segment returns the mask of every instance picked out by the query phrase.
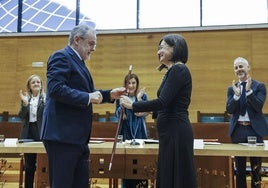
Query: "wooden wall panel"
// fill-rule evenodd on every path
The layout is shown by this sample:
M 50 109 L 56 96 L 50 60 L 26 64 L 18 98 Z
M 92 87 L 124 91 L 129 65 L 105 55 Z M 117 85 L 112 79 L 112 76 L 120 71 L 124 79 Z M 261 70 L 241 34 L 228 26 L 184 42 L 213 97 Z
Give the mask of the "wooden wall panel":
M 249 58 L 251 41 L 248 39 L 251 32 L 237 31 L 220 31 L 216 32 L 212 31 L 205 31 L 201 32 L 186 33 L 185 36 L 189 45 L 189 60 L 188 65 L 192 73 L 193 79 L 193 96 L 190 110 L 193 115 L 198 108 L 205 112 L 224 112 L 225 108 L 227 88 L 235 77 L 233 71 L 233 60 L 238 56 Z
M 14 90 L 16 86 L 16 72 L 17 52 L 17 40 L 19 39 L 15 38 L 12 37 L 7 39 L 3 38 L 0 38 L 0 44 L 1 42 L 0 49 L 0 97 L 0 111 L 7 111 L 11 109 L 14 109 L 14 101 L 15 95 Z
M 268 29 L 250 29 L 246 30 L 197 31 L 187 32 L 177 32 L 184 36 L 188 42 L 189 52 L 189 60 L 187 64 L 192 74 L 193 82 L 192 102 L 189 109 L 191 121 L 195 123 L 197 119 L 196 114 L 198 109 L 202 112 L 221 112 L 225 111 L 225 107 L 227 87 L 231 84 L 232 80 L 236 78 L 233 71 L 233 61 L 237 56 L 242 56 L 248 59 L 251 65 L 251 74 L 253 78 L 264 82 L 268 86 L 267 70 L 266 61 L 268 58 Z M 143 33 L 129 34 L 120 33 L 116 34 L 98 34 L 97 47 L 90 60 L 86 62 L 92 74 L 96 88 L 107 89 L 122 86 L 124 77 L 128 72 L 129 65 L 133 65 L 133 72 L 137 74 L 140 78 L 140 86 L 146 88 L 149 99 L 155 98 L 158 87 L 165 71 L 160 72 L 155 69 L 158 65 L 157 49 L 159 40 L 165 33 Z M 32 74 L 39 74 L 43 79 L 45 84 L 46 68 L 46 63 L 49 56 L 53 51 L 63 48 L 67 44 L 68 36 L 22 36 L 14 37 L 0 36 L 0 40 L 1 44 L 0 49 L 0 96 L 0 112 L 5 110 L 13 114 L 18 112 L 19 102 L 18 90 L 25 89 L 26 79 Z M 94 111 L 103 114 L 107 111 L 114 112 L 115 107 L 114 104 L 104 104 L 100 105 L 94 105 Z M 35 61 L 40 61 L 44 62 L 44 67 L 40 68 L 35 68 L 30 65 Z M 264 112 L 268 113 L 267 101 L 264 107 Z

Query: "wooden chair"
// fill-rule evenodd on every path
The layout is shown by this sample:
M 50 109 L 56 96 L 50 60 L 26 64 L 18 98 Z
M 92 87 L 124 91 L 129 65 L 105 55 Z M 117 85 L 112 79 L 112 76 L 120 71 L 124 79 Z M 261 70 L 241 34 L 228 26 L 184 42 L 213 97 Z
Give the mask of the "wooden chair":
M 3 113 L 0 113 L 0 122 L 4 122 L 8 121 L 9 112 L 7 111 L 3 111 Z
M 13 114 L 9 114 L 8 116 L 8 120 L 6 121 L 11 122 L 21 122 L 22 121 L 20 117 L 16 114 L 11 115 Z
M 118 122 L 118 118 L 116 117 L 115 113 L 111 113 L 110 111 L 106 111 L 106 120 L 110 122 Z
M 108 120 L 108 114 L 107 113 L 105 114 L 93 113 L 93 121 L 102 122 L 107 122 Z

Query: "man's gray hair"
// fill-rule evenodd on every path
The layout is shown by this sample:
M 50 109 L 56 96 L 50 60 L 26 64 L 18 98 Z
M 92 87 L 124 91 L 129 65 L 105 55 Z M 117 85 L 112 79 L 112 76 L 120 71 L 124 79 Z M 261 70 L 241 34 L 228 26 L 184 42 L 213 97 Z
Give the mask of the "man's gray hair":
M 69 45 L 71 45 L 74 41 L 74 37 L 77 36 L 82 38 L 86 38 L 86 35 L 90 34 L 88 33 L 93 33 L 91 34 L 96 35 L 96 30 L 93 28 L 89 27 L 89 26 L 84 24 L 80 24 L 80 25 L 75 26 L 72 30 L 69 36 Z
M 248 61 L 244 58 L 242 57 L 237 57 L 234 61 L 234 67 L 236 63 L 241 62 L 247 65 L 248 67 L 249 65 Z

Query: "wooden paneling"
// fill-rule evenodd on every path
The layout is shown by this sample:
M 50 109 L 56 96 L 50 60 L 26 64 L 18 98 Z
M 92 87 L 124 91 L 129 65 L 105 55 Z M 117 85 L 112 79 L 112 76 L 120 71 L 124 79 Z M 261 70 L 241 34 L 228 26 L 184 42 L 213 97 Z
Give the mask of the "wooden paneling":
M 191 71 L 193 80 L 193 84 L 192 101 L 189 109 L 191 122 L 196 122 L 196 114 L 197 110 L 204 112 L 221 112 L 225 111 L 226 96 L 227 88 L 235 77 L 233 70 L 233 61 L 237 56 L 242 56 L 248 59 L 251 65 L 251 74 L 253 78 L 268 84 L 266 60 L 268 59 L 268 29 L 250 29 L 246 30 L 197 31 L 191 32 L 177 32 L 184 36 L 188 42 L 189 52 L 189 60 L 187 64 Z M 137 74 L 140 78 L 140 86 L 146 88 L 149 99 L 155 98 L 158 87 L 164 73 L 156 70 L 158 64 L 157 49 L 159 40 L 165 33 L 143 33 L 129 34 L 119 33 L 117 34 L 98 34 L 97 49 L 91 57 L 87 64 L 93 76 L 96 88 L 107 89 L 122 86 L 124 77 L 128 72 L 129 65 L 133 65 L 133 72 Z M 8 111 L 12 114 L 18 113 L 19 105 L 20 101 L 18 93 L 19 89 L 25 89 L 26 79 L 32 74 L 39 74 L 43 79 L 45 85 L 46 67 L 46 63 L 49 56 L 52 52 L 65 46 L 68 40 L 68 35 L 64 36 L 24 36 L 12 37 L 0 36 L 0 57 L 1 61 L 0 66 L 0 111 Z M 101 105 L 94 105 L 94 111 L 104 115 L 106 111 L 114 112 L 115 108 L 115 104 L 103 104 Z M 44 67 L 40 68 L 31 67 L 32 61 L 44 61 Z M 264 112 L 268 112 L 267 102 L 264 107 Z M 151 121 L 150 116 L 147 120 Z

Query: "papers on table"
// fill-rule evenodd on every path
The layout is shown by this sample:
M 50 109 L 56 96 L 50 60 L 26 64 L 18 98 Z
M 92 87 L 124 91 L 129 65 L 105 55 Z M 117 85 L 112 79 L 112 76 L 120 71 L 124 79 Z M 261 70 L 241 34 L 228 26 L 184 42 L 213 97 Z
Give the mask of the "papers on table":
M 132 139 L 134 140 L 125 140 L 125 141 L 124 143 L 133 145 L 137 145 L 152 144 L 158 144 L 159 142 L 159 140 L 151 139 L 134 139 L 136 140 Z
M 220 145 L 222 143 L 216 142 L 204 142 L 204 145 Z
M 7 146 L 16 146 L 17 144 L 18 138 L 6 138 L 4 141 L 4 145 Z
M 259 146 L 264 146 L 264 143 L 257 143 L 254 145 Z M 239 143 L 240 145 L 249 146 L 249 144 L 247 143 Z
M 106 141 L 98 140 L 90 140 L 89 143 L 92 144 L 100 144 L 105 142 Z
M 219 145 L 222 143 L 218 142 L 218 139 L 194 139 L 194 148 L 197 149 L 203 149 L 204 147 L 204 145 Z

